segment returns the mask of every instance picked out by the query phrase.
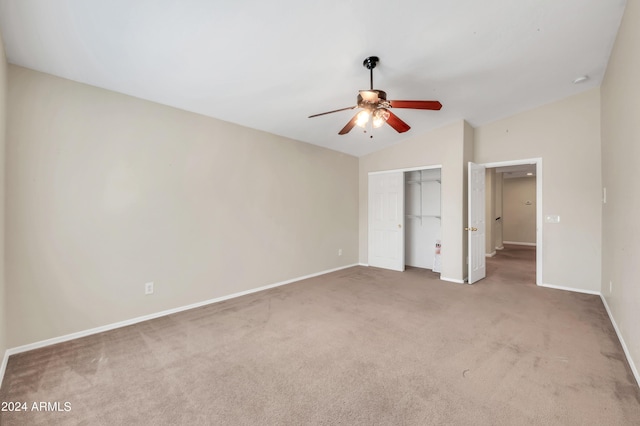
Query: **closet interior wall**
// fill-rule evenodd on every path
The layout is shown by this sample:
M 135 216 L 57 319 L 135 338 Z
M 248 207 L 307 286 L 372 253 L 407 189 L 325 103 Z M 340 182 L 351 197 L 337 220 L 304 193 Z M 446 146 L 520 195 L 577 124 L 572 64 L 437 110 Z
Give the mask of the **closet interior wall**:
M 436 253 L 436 244 L 441 238 L 441 169 L 428 169 L 405 172 L 405 265 L 429 269 L 434 269 L 434 264 Z

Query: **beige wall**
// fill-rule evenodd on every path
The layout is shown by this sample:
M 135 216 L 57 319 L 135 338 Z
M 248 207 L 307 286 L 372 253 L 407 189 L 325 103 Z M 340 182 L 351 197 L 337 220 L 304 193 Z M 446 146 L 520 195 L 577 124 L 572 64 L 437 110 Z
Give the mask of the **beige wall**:
M 485 217 L 486 221 L 485 228 L 485 253 L 491 255 L 495 253 L 495 234 L 496 220 L 495 222 L 496 214 L 496 172 L 494 168 L 486 169 L 485 176 Z
M 367 226 L 368 206 L 368 173 L 373 172 L 436 165 L 442 165 L 442 200 L 442 278 L 462 281 L 465 276 L 463 244 L 463 216 L 465 199 L 464 186 L 464 160 L 465 132 L 469 132 L 470 126 L 462 120 L 424 135 L 417 135 L 398 144 L 360 158 L 359 165 L 359 241 L 360 263 L 368 264 L 368 230 Z
M 503 241 L 534 244 L 536 243 L 536 177 L 522 177 L 520 178 L 514 178 L 504 179 L 503 190 Z
M 5 154 L 6 116 L 7 70 L 7 62 L 5 56 L 3 40 L 0 35 L 0 364 L 1 366 L 7 345 L 6 337 L 8 329 L 6 317 L 7 305 L 5 295 L 5 230 L 4 226 L 5 220 Z M 3 372 L 0 367 L 0 386 L 2 381 Z
M 602 160 L 603 186 L 607 188 L 607 203 L 602 206 L 603 226 L 602 292 L 628 349 L 636 368 L 636 378 L 640 380 L 638 373 L 640 366 L 640 288 L 638 283 L 640 251 L 640 182 L 637 171 L 640 154 L 640 85 L 637 80 L 640 73 L 640 1 L 630 0 L 627 5 L 620 29 L 615 43 L 601 90 L 602 102 Z M 612 292 L 608 291 L 611 280 Z
M 7 284 L 9 334 L 9 348 L 239 292 L 355 263 L 358 259 L 358 159 L 348 155 L 10 65 L 9 72 L 7 159 Z M 155 295 L 143 295 L 144 282 L 155 281 Z
M 552 285 L 596 292 L 600 292 L 601 231 L 600 118 L 600 98 L 599 89 L 593 89 L 581 94 L 476 128 L 475 161 L 479 163 L 497 162 L 542 157 L 542 180 L 543 214 L 560 215 L 561 221 L 557 224 L 543 223 L 543 260 L 542 283 Z

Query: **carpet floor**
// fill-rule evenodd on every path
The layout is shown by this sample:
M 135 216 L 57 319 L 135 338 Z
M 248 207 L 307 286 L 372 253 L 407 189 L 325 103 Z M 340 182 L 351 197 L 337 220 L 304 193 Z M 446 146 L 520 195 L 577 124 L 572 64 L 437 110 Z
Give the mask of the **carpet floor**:
M 509 247 L 487 261 L 487 278 L 471 286 L 443 282 L 430 270 L 411 268 L 402 273 L 367 267 L 355 267 L 227 301 L 9 357 L 0 401 L 27 403 L 28 411 L 0 411 L 1 425 L 176 425 L 180 424 L 261 425 L 640 425 L 640 392 L 600 297 L 535 286 L 535 248 Z M 49 402 L 51 411 L 33 410 L 33 403 Z

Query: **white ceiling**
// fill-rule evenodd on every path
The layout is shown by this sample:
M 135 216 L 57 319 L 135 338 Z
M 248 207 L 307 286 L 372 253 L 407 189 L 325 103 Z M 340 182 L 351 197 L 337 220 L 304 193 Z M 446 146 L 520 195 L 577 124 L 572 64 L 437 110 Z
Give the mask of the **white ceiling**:
M 601 83 L 626 0 L 404 0 L 329 0 L 312 2 L 291 0 L 0 0 L 0 25 L 9 62 L 29 68 L 352 154 L 361 156 L 460 119 L 476 126 L 596 87 Z M 374 73 L 374 88 L 385 90 L 389 99 L 438 99 L 444 105 L 441 111 L 394 110 L 413 129 L 400 135 L 388 126 L 374 130 L 372 140 L 357 127 L 344 137 L 337 134 L 357 111 L 345 111 L 308 120 L 308 115 L 355 105 L 358 89 L 369 89 L 369 71 L 361 65 L 365 57 L 375 55 L 381 59 Z M 574 78 L 588 74 L 588 81 L 573 85 Z

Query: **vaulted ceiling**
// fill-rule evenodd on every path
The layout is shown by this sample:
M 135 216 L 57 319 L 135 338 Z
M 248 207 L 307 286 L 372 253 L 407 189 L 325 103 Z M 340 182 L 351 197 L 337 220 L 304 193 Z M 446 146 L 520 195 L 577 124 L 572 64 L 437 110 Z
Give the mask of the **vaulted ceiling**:
M 353 1 L 245 0 L 0 0 L 0 26 L 9 62 L 29 68 L 359 156 L 463 118 L 475 127 L 600 85 L 625 6 L 625 0 L 455 0 Z M 437 99 L 444 105 L 441 111 L 393 110 L 412 130 L 399 135 L 389 125 L 365 133 L 357 127 L 344 137 L 337 134 L 356 112 L 350 110 L 310 119 L 308 115 L 355 105 L 358 89 L 369 89 L 369 71 L 362 66 L 363 59 L 374 54 L 381 59 L 374 71 L 374 88 L 385 90 L 389 99 Z M 588 80 L 575 85 L 575 78 L 588 75 Z

